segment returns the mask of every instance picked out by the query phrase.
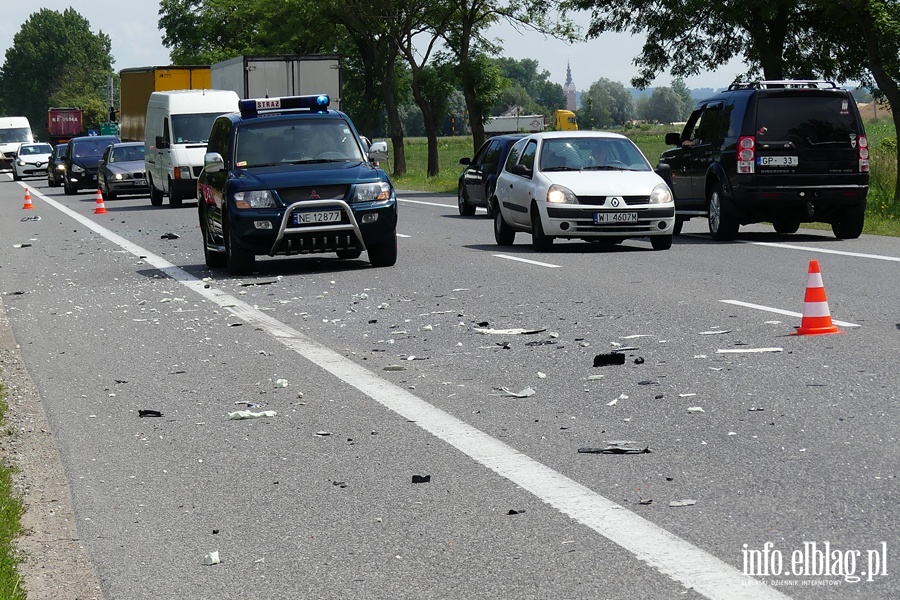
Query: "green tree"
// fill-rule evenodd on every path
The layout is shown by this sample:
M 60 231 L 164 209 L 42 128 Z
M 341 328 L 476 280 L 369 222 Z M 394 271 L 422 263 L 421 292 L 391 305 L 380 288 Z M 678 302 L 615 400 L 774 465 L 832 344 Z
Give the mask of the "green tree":
M 684 119 L 683 98 L 672 88 L 663 86 L 654 88 L 652 93 L 646 101 L 641 104 L 640 112 L 638 114 L 641 119 L 651 122 L 663 123 L 667 124 L 680 121 Z
M 678 97 L 680 105 L 678 113 L 678 117 L 673 121 L 686 120 L 692 111 L 696 103 L 691 95 L 691 93 L 681 78 L 675 78 L 672 83 L 671 89 Z
M 631 94 L 622 84 L 605 78 L 601 78 L 592 84 L 582 95 L 582 107 L 578 112 L 579 123 L 589 123 L 591 127 L 607 128 L 611 126 L 623 124 L 634 116 L 634 102 Z
M 47 139 L 47 111 L 50 106 L 76 106 L 85 110 L 84 122 L 86 127 L 95 127 L 106 120 L 106 91 L 108 78 L 113 74 L 110 38 L 102 32 L 92 33 L 89 22 L 71 7 L 62 12 L 44 9 L 32 14 L 14 37 L 12 46 L 6 51 L 5 61 L 0 70 L 0 103 L 7 114 L 23 115 L 28 118 L 38 138 Z

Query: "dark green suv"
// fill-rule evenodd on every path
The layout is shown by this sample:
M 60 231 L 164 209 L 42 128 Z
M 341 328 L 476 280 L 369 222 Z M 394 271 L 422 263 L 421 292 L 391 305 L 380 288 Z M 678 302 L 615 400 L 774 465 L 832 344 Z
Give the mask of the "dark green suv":
M 710 234 L 714 240 L 730 240 L 736 238 L 740 225 L 770 221 L 778 233 L 795 233 L 803 222 L 829 222 L 837 238 L 858 238 L 863 228 L 869 181 L 869 152 L 865 130 L 852 94 L 828 81 L 790 80 L 731 84 L 728 89 L 698 103 L 681 133 L 667 133 L 665 143 L 676 147 L 663 152 L 657 169 L 673 190 L 676 204 L 676 234 L 684 222 L 695 216 L 708 216 Z
M 210 268 L 226 267 L 233 275 L 252 273 L 257 255 L 290 255 L 333 252 L 340 258 L 357 259 L 366 250 L 370 264 L 377 267 L 393 266 L 397 258 L 397 200 L 389 175 L 374 163 L 388 159 L 386 142 L 371 143 L 359 136 L 348 115 L 328 108 L 328 95 L 241 100 L 238 113 L 219 116 L 212 126 L 202 171 L 198 180 L 198 209 L 206 263 Z

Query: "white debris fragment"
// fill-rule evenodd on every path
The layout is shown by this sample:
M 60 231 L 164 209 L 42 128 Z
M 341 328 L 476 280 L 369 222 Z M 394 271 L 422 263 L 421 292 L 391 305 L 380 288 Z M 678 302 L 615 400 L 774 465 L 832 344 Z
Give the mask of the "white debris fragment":
M 782 324 L 782 322 L 777 320 L 769 320 L 771 321 L 766 321 L 763 323 L 768 324 Z
M 539 371 L 537 373 L 537 377 L 541 379 L 544 379 L 548 376 L 544 373 Z
M 730 353 L 775 353 L 782 352 L 784 348 L 776 347 L 771 347 L 769 348 L 744 348 L 722 349 L 717 349 L 717 353 L 721 354 Z
M 382 303 L 378 305 L 377 308 L 381 310 L 387 309 L 389 306 L 389 304 L 387 303 Z
M 202 564 L 209 566 L 222 563 L 221 562 L 218 551 L 212 551 L 204 557 Z
M 605 375 L 601 374 L 594 374 L 596 375 L 591 375 L 587 377 L 587 380 L 591 381 L 595 380 L 599 380 L 603 378 Z
M 696 500 L 692 499 L 681 499 L 683 500 L 671 501 L 669 503 L 669 507 L 682 507 L 691 506 L 696 504 Z
M 678 395 L 682 398 L 696 396 L 696 393 L 682 393 Z
M 535 394 L 535 390 L 531 387 L 527 387 L 517 392 L 514 392 L 505 387 L 498 388 L 509 396 L 517 398 L 524 398 L 532 396 Z
M 701 413 L 705 413 L 705 411 L 702 407 L 696 406 L 694 407 L 690 407 L 687 409 L 688 413 L 694 414 Z
M 423 331 L 431 331 L 433 330 L 433 326 L 429 324 L 425 325 L 420 329 Z
M 694 360 L 695 359 L 706 359 L 707 357 L 707 355 L 703 354 L 693 355 Z
M 275 381 L 275 387 L 281 388 L 285 388 L 289 385 L 287 380 L 282 378 L 280 378 Z
M 651 335 L 647 334 L 633 334 L 635 335 L 630 335 L 621 337 L 619 338 L 623 340 L 634 339 L 644 337 L 648 337 Z
M 713 335 L 730 333 L 732 331 L 730 330 L 712 330 L 708 331 L 705 331 L 699 332 L 699 335 Z
M 229 420 L 235 420 L 252 419 L 266 417 L 273 417 L 277 415 L 277 411 L 271 410 L 256 412 L 248 410 L 243 410 L 241 411 L 230 412 L 228 416 Z

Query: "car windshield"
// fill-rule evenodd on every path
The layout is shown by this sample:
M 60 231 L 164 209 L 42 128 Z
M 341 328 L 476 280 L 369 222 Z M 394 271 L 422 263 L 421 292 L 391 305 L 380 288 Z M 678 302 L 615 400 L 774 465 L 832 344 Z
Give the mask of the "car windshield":
M 333 162 L 364 161 L 363 154 L 355 135 L 343 120 L 329 119 L 304 119 L 295 121 L 277 121 L 256 123 L 239 129 L 236 146 L 236 167 L 246 168 L 282 164 L 290 164 L 320 162 Z
M 19 154 L 22 155 L 34 155 L 49 154 L 53 151 L 49 144 L 36 144 L 34 145 L 24 145 L 20 147 Z
M 144 161 L 145 147 L 142 145 L 135 145 L 133 146 L 124 146 L 114 147 L 112 150 L 109 163 L 110 162 Z
M 203 113 L 201 114 L 181 114 L 172 116 L 172 126 L 174 138 L 174 143 L 207 143 L 213 123 L 220 113 Z
M 630 140 L 614 138 L 594 137 L 575 137 L 571 138 L 553 138 L 544 140 L 541 152 L 540 171 L 622 170 L 649 171 L 653 169 L 638 149 Z
M 27 128 L 6 128 L 4 129 L 0 129 L 0 143 L 20 142 L 27 141 L 34 141 L 31 137 L 31 131 Z
M 74 144 L 74 157 L 79 158 L 96 157 L 100 157 L 111 143 L 109 139 L 100 140 L 102 139 L 92 140 L 89 139 L 80 141 Z
M 58 144 L 54 150 L 54 157 L 59 158 L 64 157 L 66 152 L 66 145 L 64 144 Z

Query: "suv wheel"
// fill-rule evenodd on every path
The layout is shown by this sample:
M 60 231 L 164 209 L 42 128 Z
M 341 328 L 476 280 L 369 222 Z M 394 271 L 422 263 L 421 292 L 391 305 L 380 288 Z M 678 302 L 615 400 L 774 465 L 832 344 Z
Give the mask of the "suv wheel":
M 205 212 L 201 205 L 199 210 L 200 218 L 200 225 L 205 261 L 206 265 L 211 269 L 216 269 L 226 267 L 226 254 L 211 249 L 208 231 L 208 225 Z
M 532 244 L 535 250 L 544 252 L 552 249 L 553 239 L 555 238 L 546 235 L 543 229 L 541 218 L 539 213 L 537 207 L 533 207 L 532 214 Z
M 148 174 L 148 181 L 150 193 L 149 193 L 152 206 L 161 206 L 163 202 L 163 193 L 155 187 L 153 179 Z
M 233 275 L 248 275 L 253 272 L 255 264 L 255 256 L 251 253 L 242 248 L 232 240 L 231 224 L 227 224 L 227 217 L 223 218 L 224 228 L 224 238 L 226 262 L 229 273 Z
M 505 221 L 497 204 L 493 202 L 494 224 L 494 234 L 496 243 L 501 246 L 510 246 L 514 244 L 515 236 L 515 232 Z
M 388 241 L 380 244 L 369 246 L 367 251 L 370 264 L 374 267 L 389 267 L 395 265 L 397 258 L 397 241 L 396 232 L 395 230 Z
M 799 229 L 801 223 L 797 220 L 775 220 L 773 223 L 773 227 L 776 232 L 780 234 L 791 234 L 796 233 Z
M 720 183 L 716 183 L 711 190 L 708 201 L 708 218 L 709 230 L 713 239 L 717 241 L 728 241 L 733 240 L 738 234 L 739 224 L 732 214 L 727 202 L 724 198 L 722 187 Z
M 68 181 L 64 181 L 63 183 L 64 191 L 66 195 L 73 195 L 75 194 L 77 190 L 68 183 Z
M 476 207 L 468 203 L 467 194 L 464 186 L 461 182 L 458 186 L 458 208 L 460 216 L 473 216 L 476 211 Z
M 861 235 L 864 225 L 865 210 L 849 209 L 841 216 L 840 220 L 832 223 L 832 230 L 836 238 L 841 239 L 856 239 Z

